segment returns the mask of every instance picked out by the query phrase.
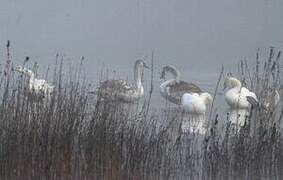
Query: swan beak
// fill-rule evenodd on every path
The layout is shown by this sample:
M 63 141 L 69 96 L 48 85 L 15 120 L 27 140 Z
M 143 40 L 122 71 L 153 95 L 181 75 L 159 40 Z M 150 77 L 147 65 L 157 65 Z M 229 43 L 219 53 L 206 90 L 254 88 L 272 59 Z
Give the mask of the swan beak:
M 145 63 L 144 65 L 144 68 L 150 69 L 149 66 L 148 67 Z

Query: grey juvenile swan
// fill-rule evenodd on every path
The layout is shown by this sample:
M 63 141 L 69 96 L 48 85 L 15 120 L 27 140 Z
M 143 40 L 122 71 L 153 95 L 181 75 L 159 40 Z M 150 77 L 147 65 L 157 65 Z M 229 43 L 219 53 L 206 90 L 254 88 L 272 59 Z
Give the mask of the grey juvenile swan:
M 160 92 L 162 96 L 167 100 L 177 105 L 180 105 L 186 114 L 184 118 L 182 123 L 181 128 L 184 133 L 188 132 L 193 133 L 205 134 L 207 128 L 205 127 L 206 117 L 205 119 L 206 106 L 213 100 L 212 96 L 208 93 L 202 91 L 197 85 L 180 80 L 180 73 L 175 66 L 171 65 L 167 65 L 162 68 L 161 78 L 164 82 L 160 86 Z M 166 80 L 166 76 L 169 72 L 172 75 L 171 79 Z
M 144 94 L 144 89 L 142 84 L 143 74 L 144 68 L 149 68 L 145 63 L 145 62 L 141 60 L 137 60 L 135 63 L 134 68 L 134 79 L 135 83 L 132 84 L 127 82 L 126 80 L 107 80 L 100 83 L 98 87 L 93 91 L 89 93 L 92 93 L 100 96 L 104 99 L 114 100 L 118 100 L 124 102 L 129 102 L 127 103 L 138 101 Z
M 160 80 L 161 78 L 163 81 L 163 82 L 160 86 L 160 92 L 162 97 L 171 102 L 178 105 L 181 105 L 181 101 L 182 97 L 185 93 L 195 93 L 200 94 L 203 92 L 202 91 L 197 85 L 180 80 L 180 73 L 175 66 L 171 65 L 167 65 L 162 68 Z M 172 78 L 167 80 L 165 76 L 169 73 L 174 76 Z

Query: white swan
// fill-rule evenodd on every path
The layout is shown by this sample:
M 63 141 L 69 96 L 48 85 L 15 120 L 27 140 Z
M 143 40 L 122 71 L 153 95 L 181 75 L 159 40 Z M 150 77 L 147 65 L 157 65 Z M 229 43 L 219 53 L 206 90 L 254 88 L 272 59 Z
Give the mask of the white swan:
M 182 127 L 183 132 L 189 132 L 194 133 L 205 134 L 207 130 L 205 122 L 206 118 L 205 114 L 206 112 L 206 106 L 213 101 L 213 97 L 208 93 L 205 92 L 200 94 L 194 93 L 186 93 L 182 96 L 181 100 L 181 104 L 185 112 L 189 114 L 189 115 L 182 124 L 181 129 Z
M 124 102 L 134 102 L 140 99 L 144 94 L 144 89 L 142 83 L 143 74 L 144 68 L 149 68 L 142 60 L 138 60 L 135 62 L 134 71 L 134 76 L 135 84 L 131 84 L 124 80 L 107 80 L 100 83 L 99 87 L 97 87 L 95 91 L 89 93 L 91 93 L 96 94 L 100 96 L 104 99 L 117 100 Z
M 242 86 L 241 82 L 237 79 L 233 77 L 226 77 L 224 81 L 224 89 L 229 88 L 225 94 L 225 99 L 227 103 L 230 107 L 230 113 L 229 118 L 232 124 L 235 125 L 242 127 L 245 123 L 250 113 L 250 108 L 253 106 L 258 106 L 259 102 L 257 97 L 254 92 L 252 92 L 245 87 L 242 87 Z
M 27 76 L 28 80 L 28 88 L 29 92 L 36 96 L 36 97 L 41 99 L 44 98 L 50 98 L 54 90 L 54 86 L 51 85 L 47 83 L 47 81 L 43 79 L 39 79 L 35 78 L 35 74 L 30 70 L 22 66 L 19 65 L 15 67 L 15 71 L 16 71 L 23 74 Z
M 161 76 L 160 78 L 163 82 L 160 86 L 160 92 L 162 97 L 171 102 L 178 105 L 181 105 L 181 100 L 182 96 L 186 93 L 195 93 L 200 94 L 202 91 L 199 87 L 192 83 L 190 83 L 183 81 L 180 80 L 180 73 L 175 66 L 171 65 L 167 65 L 162 68 Z M 174 76 L 171 79 L 167 80 L 165 76 L 169 73 Z
M 199 94 L 195 93 L 185 93 L 182 97 L 181 104 L 184 109 L 187 112 L 191 114 L 205 114 L 206 110 L 206 106 L 210 103 L 212 102 L 213 98 L 209 93 L 206 92 L 204 93 Z

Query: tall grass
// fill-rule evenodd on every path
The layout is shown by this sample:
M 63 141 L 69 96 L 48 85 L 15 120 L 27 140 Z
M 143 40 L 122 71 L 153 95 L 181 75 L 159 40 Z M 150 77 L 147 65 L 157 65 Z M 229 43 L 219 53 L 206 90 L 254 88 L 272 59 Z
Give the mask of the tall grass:
M 63 76 L 64 65 L 63 60 L 57 55 L 53 76 L 53 83 L 56 87 L 55 92 L 50 100 L 36 101 L 26 92 L 25 83 L 25 77 L 14 73 L 9 50 L 7 53 L 6 65 L 2 67 L 0 87 L 1 98 L 0 113 L 0 179 L 113 179 L 251 179 L 283 179 L 283 149 L 280 128 L 282 112 L 281 107 L 271 107 L 266 110 L 258 108 L 253 109 L 252 117 L 248 118 L 246 126 L 236 133 L 231 133 L 231 127 L 226 119 L 219 119 L 217 114 L 211 118 L 209 132 L 205 137 L 194 134 L 182 134 L 180 128 L 183 117 L 181 110 L 169 110 L 159 114 L 148 115 L 150 103 L 150 98 L 139 104 L 144 104 L 142 109 L 129 107 L 119 102 L 110 102 L 91 96 L 87 93 L 90 87 L 84 76 L 81 63 L 77 68 L 70 68 L 68 76 Z M 260 60 L 258 54 L 256 60 L 256 66 L 252 71 L 244 60 L 240 65 L 239 71 L 243 81 L 256 91 L 263 103 L 269 94 L 269 89 L 278 89 L 280 85 L 280 53 L 276 56 L 272 48 L 267 61 Z M 220 121 L 225 121 L 225 129 L 219 127 Z M 261 62 L 266 62 L 262 67 Z

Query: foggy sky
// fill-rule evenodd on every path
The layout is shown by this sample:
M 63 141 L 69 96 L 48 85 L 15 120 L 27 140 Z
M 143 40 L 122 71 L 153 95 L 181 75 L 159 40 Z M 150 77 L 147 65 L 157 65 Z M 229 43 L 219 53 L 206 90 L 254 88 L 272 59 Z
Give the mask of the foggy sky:
M 96 71 L 104 64 L 108 67 L 127 73 L 131 73 L 134 60 L 150 54 L 154 49 L 157 68 L 164 64 L 174 64 L 182 70 L 185 76 L 192 76 L 196 72 L 201 72 L 207 77 L 218 72 L 221 63 L 225 63 L 230 69 L 239 60 L 245 58 L 252 59 L 258 47 L 266 53 L 268 46 L 274 46 L 282 50 L 283 44 L 283 0 L 277 0 L 166 0 L 59 0 L 2 0 L 0 8 L 0 51 L 2 58 L 6 40 L 10 40 L 12 44 L 13 59 L 17 62 L 23 60 L 26 55 L 30 56 L 32 61 L 37 61 L 43 67 L 54 63 L 56 53 L 64 54 L 68 58 L 77 62 L 82 55 L 86 57 L 86 68 L 89 77 L 96 75 Z

